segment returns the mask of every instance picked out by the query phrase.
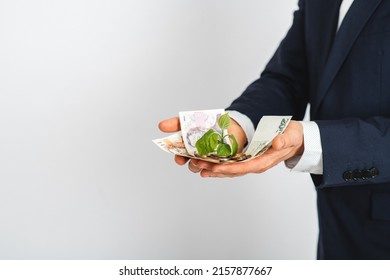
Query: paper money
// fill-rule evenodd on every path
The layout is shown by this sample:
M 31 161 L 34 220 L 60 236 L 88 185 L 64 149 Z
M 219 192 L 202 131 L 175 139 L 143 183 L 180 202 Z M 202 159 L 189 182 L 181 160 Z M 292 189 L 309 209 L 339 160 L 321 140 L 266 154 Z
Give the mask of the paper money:
M 219 133 L 222 131 L 218 126 L 218 118 L 224 113 L 224 109 L 217 109 L 213 110 L 195 111 L 190 111 L 180 112 L 179 114 L 181 129 L 183 140 L 188 153 L 193 156 L 194 156 L 197 150 L 195 145 L 198 140 L 211 128 Z
M 271 145 L 274 138 L 278 135 L 284 132 L 284 131 L 291 119 L 291 116 L 263 116 L 259 122 L 257 128 L 255 132 L 252 140 L 246 149 L 245 154 L 250 155 L 253 157 L 256 157 L 264 153 Z
M 181 132 L 174 134 L 167 137 L 162 138 L 153 140 L 154 143 L 164 151 L 170 153 L 186 157 L 191 157 L 191 156 L 187 151 L 187 150 L 183 141 L 182 134 Z
M 244 152 L 231 157 L 221 158 L 212 154 L 204 157 L 197 156 L 195 144 L 200 137 L 211 128 L 220 132 L 217 122 L 218 119 L 224 112 L 223 108 L 218 110 L 192 111 L 183 112 L 179 113 L 182 131 L 178 133 L 159 139 L 153 140 L 154 143 L 166 152 L 190 158 L 195 158 L 210 162 L 226 164 L 237 162 L 242 162 L 250 160 L 259 156 L 265 152 L 272 144 L 273 139 L 278 135 L 284 132 L 291 119 L 291 116 L 264 116 L 259 122 L 253 138 Z

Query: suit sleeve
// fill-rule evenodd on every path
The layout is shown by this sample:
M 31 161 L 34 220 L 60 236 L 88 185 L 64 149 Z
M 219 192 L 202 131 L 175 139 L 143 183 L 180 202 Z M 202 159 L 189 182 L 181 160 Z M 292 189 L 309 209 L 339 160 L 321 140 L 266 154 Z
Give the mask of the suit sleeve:
M 304 26 L 304 19 L 305 13 L 303 1 L 299 1 L 299 8 L 294 14 L 294 18 L 292 26 L 267 65 L 260 78 L 249 85 L 242 95 L 235 100 L 226 110 L 235 110 L 249 117 L 256 128 L 257 124 L 263 115 L 292 115 L 294 119 L 302 119 L 304 115 L 308 100 L 308 74 L 305 51 Z
M 372 117 L 366 119 L 352 118 L 340 120 L 328 120 L 316 121 L 319 127 L 320 131 L 323 153 L 323 176 L 312 176 L 317 187 L 323 188 L 328 187 L 357 185 L 362 184 L 378 184 L 390 182 L 390 119 L 385 117 Z

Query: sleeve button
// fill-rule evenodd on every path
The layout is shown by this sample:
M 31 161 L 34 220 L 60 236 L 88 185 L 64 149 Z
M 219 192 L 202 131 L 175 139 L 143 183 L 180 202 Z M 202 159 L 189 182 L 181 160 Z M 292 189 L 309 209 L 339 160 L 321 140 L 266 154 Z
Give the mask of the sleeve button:
M 352 181 L 353 179 L 353 172 L 349 170 L 347 172 L 346 170 L 343 174 L 343 179 L 348 182 L 348 181 Z
M 371 178 L 374 178 L 379 175 L 379 170 L 376 168 L 374 167 L 369 170 L 371 175 Z
M 370 170 L 364 169 L 362 171 L 362 178 L 363 180 L 367 180 L 367 179 L 371 178 L 371 174 Z
M 357 169 L 353 171 L 352 174 L 353 180 L 356 181 L 360 179 L 362 179 L 362 171 Z

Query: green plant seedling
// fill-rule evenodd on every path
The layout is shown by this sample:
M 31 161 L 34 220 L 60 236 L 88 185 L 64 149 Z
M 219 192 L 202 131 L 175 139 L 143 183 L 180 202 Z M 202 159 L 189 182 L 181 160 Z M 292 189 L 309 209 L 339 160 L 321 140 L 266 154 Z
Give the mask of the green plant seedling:
M 196 143 L 197 152 L 201 156 L 207 156 L 211 154 L 215 154 L 219 157 L 228 157 L 237 155 L 238 145 L 236 139 L 233 134 L 225 134 L 225 131 L 229 128 L 231 124 L 231 120 L 227 112 L 219 117 L 218 121 L 218 125 L 221 129 L 221 133 L 216 132 L 214 129 L 209 129 Z M 231 145 L 229 145 L 227 141 L 230 141 Z

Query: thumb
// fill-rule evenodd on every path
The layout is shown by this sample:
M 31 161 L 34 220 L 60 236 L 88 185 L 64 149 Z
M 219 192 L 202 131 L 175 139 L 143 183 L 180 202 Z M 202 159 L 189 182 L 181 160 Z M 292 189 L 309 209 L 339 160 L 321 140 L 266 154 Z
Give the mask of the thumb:
M 304 140 L 303 129 L 302 124 L 296 121 L 291 121 L 289 125 L 284 133 L 275 137 L 272 143 L 273 148 L 277 150 L 280 150 L 288 148 L 295 148 L 296 155 L 302 154 L 304 150 Z
M 287 147 L 288 147 L 289 142 L 287 138 L 288 138 L 285 134 L 281 134 L 281 135 L 276 136 L 272 142 L 272 147 L 276 150 L 281 150 Z
M 279 135 L 275 137 L 272 143 L 273 148 L 277 150 L 279 150 L 287 148 L 296 146 L 302 148 L 303 148 L 303 128 L 301 123 L 297 121 L 292 120 L 289 124 L 284 133 Z
M 167 119 L 160 122 L 158 126 L 161 131 L 163 132 L 167 132 L 167 133 L 180 131 L 180 122 L 179 117 L 175 117 L 173 118 Z

